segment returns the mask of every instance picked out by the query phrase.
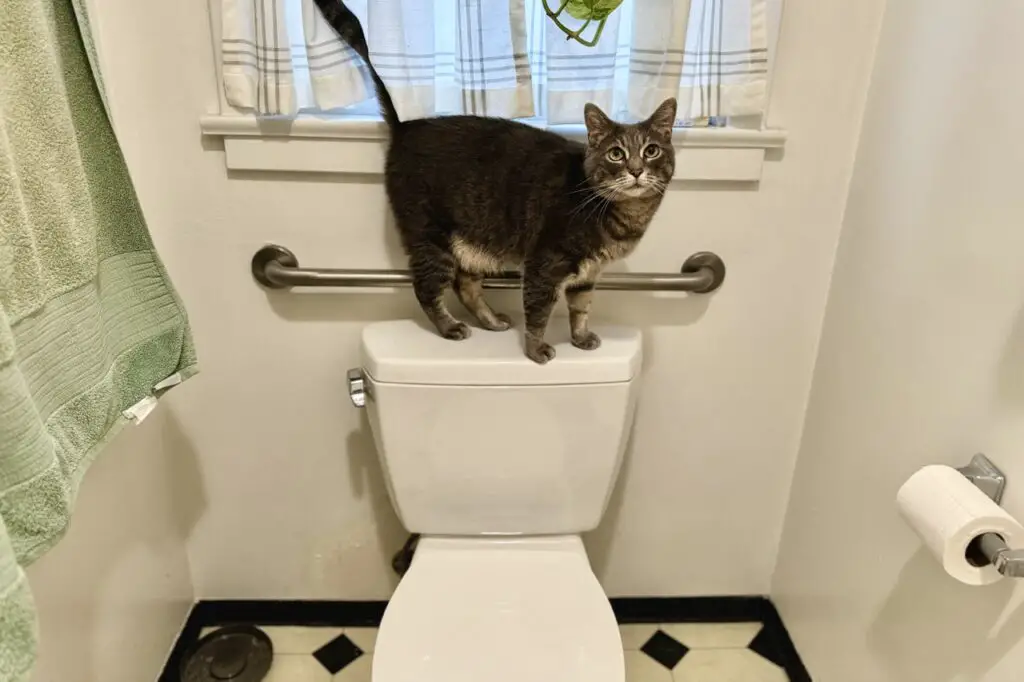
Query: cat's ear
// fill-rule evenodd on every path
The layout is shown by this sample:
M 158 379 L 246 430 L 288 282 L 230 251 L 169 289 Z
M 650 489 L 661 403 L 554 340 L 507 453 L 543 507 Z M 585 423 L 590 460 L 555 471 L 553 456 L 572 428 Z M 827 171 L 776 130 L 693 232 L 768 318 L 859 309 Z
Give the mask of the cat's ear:
M 675 122 L 677 109 L 677 102 L 675 98 L 669 98 L 662 103 L 655 111 L 644 123 L 653 132 L 658 135 L 665 137 L 671 137 L 672 130 Z
M 613 129 L 615 124 L 598 106 L 592 103 L 587 103 L 584 108 L 584 118 L 588 136 L 588 140 L 591 145 L 599 144 Z

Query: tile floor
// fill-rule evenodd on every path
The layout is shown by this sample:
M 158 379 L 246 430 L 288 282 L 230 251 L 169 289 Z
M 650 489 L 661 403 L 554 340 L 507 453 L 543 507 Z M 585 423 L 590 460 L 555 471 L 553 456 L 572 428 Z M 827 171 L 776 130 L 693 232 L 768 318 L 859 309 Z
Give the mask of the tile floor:
M 786 673 L 767 657 L 773 656 L 771 648 L 760 636 L 762 623 L 698 623 L 620 626 L 624 647 L 627 682 L 789 682 Z M 376 628 L 309 627 L 299 626 L 267 626 L 261 628 L 272 640 L 274 647 L 274 663 L 264 682 L 370 682 L 371 661 L 377 632 Z M 203 635 L 215 628 L 203 629 Z

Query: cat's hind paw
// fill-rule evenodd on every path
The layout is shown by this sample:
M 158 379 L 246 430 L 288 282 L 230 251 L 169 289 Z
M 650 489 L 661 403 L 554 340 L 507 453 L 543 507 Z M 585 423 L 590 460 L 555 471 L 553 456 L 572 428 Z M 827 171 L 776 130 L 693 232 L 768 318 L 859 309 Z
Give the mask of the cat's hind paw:
M 457 341 L 467 339 L 471 334 L 471 330 L 467 324 L 459 322 L 451 325 L 443 329 L 439 329 L 439 332 L 444 338 Z

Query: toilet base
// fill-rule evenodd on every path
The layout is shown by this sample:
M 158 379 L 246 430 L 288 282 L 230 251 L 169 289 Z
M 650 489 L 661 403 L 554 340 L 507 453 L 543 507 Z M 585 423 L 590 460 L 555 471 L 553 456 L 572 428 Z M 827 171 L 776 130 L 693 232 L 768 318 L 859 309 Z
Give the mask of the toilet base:
M 478 682 L 484 676 L 490 680 L 514 682 L 530 679 L 556 679 L 562 682 L 623 682 L 625 677 L 621 638 L 611 605 L 593 573 L 579 536 L 442 538 L 422 536 L 410 568 L 398 587 L 382 619 L 373 668 L 373 682 Z
M 410 567 L 421 535 L 417 533 L 412 533 L 401 549 L 396 553 L 392 559 L 392 568 L 398 576 L 403 577 Z

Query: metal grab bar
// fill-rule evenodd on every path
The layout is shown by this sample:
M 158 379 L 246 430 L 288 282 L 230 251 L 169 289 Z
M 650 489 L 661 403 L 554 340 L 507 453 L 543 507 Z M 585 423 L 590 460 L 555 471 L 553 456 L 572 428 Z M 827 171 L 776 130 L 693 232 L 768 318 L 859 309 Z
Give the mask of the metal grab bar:
M 283 289 L 291 287 L 337 287 L 370 288 L 409 287 L 413 284 L 409 271 L 394 270 L 303 268 L 290 250 L 280 245 L 267 245 L 256 251 L 251 262 L 252 275 L 259 284 L 270 289 Z M 597 289 L 627 291 L 681 291 L 697 293 L 710 293 L 719 288 L 724 280 L 726 272 L 725 264 L 716 254 L 709 252 L 698 252 L 686 259 L 679 274 L 669 273 L 608 273 L 601 276 L 596 285 Z M 521 287 L 521 277 L 515 271 L 484 279 L 483 287 L 491 289 L 516 289 Z

